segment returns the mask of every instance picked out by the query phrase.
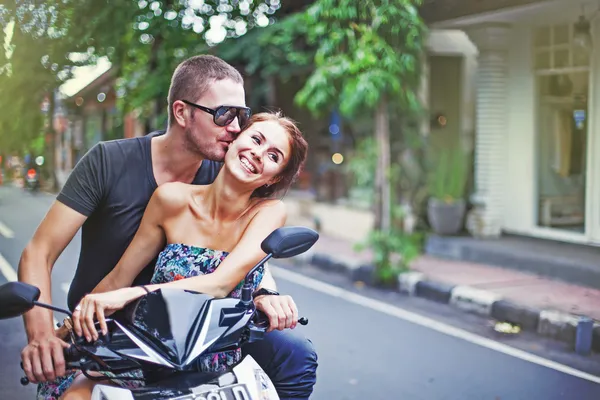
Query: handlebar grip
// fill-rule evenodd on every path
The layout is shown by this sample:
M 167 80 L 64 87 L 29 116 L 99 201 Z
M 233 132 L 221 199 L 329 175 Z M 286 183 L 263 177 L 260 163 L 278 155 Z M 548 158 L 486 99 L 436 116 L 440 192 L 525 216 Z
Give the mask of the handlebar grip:
M 258 325 L 265 326 L 269 326 L 269 321 L 267 317 L 263 312 L 258 310 L 256 313 L 256 324 Z M 304 326 L 308 324 L 308 318 L 304 317 L 302 317 L 298 319 L 297 323 Z
M 64 358 L 66 363 L 78 361 L 81 357 L 81 353 L 75 348 L 76 347 L 72 345 L 69 347 L 64 349 Z
M 257 326 L 264 326 L 268 327 L 269 325 L 269 321 L 267 316 L 266 315 L 266 314 L 259 310 L 257 310 L 255 316 L 255 322 Z
M 65 361 L 66 363 L 78 361 L 81 356 L 81 353 L 73 346 L 71 346 L 63 350 Z M 30 383 L 29 379 L 25 376 L 24 376 L 19 379 L 21 380 L 20 381 L 21 385 L 25 386 L 29 384 Z M 20 366 L 22 370 L 23 368 L 23 364 L 21 361 Z

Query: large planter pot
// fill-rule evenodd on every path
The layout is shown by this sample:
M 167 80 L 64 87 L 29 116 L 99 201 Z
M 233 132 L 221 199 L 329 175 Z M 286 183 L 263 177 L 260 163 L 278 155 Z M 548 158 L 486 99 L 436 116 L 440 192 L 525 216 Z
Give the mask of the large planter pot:
M 428 202 L 428 220 L 434 232 L 441 235 L 450 235 L 457 234 L 461 229 L 465 213 L 466 205 L 464 199 L 459 199 L 450 203 L 434 198 L 430 198 Z

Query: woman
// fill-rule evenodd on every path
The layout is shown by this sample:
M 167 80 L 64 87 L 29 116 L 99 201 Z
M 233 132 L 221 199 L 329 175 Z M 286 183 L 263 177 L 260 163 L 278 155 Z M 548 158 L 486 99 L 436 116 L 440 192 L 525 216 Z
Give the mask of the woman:
M 164 287 L 186 289 L 204 293 L 217 297 L 239 297 L 243 278 L 254 265 L 264 257 L 260 244 L 274 230 L 284 225 L 286 214 L 282 201 L 272 198 L 273 194 L 289 189 L 305 160 L 308 146 L 301 133 L 292 121 L 278 114 L 261 113 L 252 117 L 247 127 L 229 147 L 223 166 L 213 184 L 202 186 L 174 183 L 164 184 L 155 191 L 146 209 L 139 230 L 113 271 L 102 280 L 92 293 L 83 298 L 73 313 L 73 327 L 76 334 L 85 336 L 88 341 L 99 338 L 92 321 L 96 318 L 103 332 L 107 331 L 105 317 L 147 293 Z M 40 385 L 37 398 L 54 399 L 77 399 L 90 397 L 94 383 L 81 375 L 70 374 L 61 381 Z M 199 363 L 204 371 L 221 371 L 241 360 L 241 349 L 202 356 Z M 151 283 L 143 287 L 130 287 L 134 278 L 160 251 Z M 260 283 L 264 270 L 260 269 L 252 276 L 254 290 Z

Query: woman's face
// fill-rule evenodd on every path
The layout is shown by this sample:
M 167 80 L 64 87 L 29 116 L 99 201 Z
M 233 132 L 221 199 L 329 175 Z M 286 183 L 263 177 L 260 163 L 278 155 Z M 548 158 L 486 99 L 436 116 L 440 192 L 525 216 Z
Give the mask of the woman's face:
M 276 182 L 279 175 L 284 169 L 290 156 L 291 148 L 289 135 L 277 121 L 260 121 L 253 124 L 241 133 L 230 146 L 225 158 L 225 165 L 236 178 L 243 182 L 252 183 L 252 188 L 257 188 L 267 184 L 272 184 Z

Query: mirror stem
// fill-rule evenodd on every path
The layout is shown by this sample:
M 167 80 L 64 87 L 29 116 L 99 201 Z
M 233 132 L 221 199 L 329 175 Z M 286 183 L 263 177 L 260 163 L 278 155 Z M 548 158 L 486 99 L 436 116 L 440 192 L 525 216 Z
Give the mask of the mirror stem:
M 244 284 L 242 288 L 241 293 L 240 303 L 246 306 L 252 302 L 252 292 L 251 279 L 255 271 L 262 266 L 274 255 L 270 253 L 265 257 L 250 270 L 246 276 L 244 280 Z
M 33 304 L 36 306 L 49 309 L 55 311 L 60 312 L 66 314 L 70 317 L 72 317 L 72 313 L 68 310 L 67 310 L 50 305 L 36 301 L 33 301 Z

